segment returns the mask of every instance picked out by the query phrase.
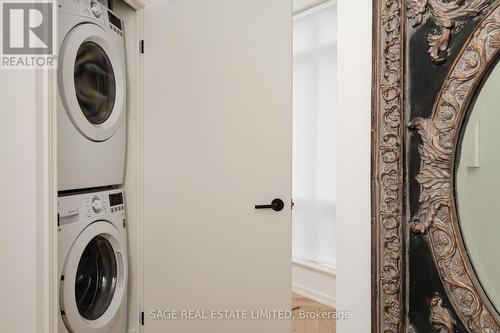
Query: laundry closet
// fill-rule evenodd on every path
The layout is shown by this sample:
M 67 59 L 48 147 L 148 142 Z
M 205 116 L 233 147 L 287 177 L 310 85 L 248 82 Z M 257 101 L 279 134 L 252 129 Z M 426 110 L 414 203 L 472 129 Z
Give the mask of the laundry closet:
M 262 318 L 243 320 L 185 318 L 169 319 L 154 317 L 155 312 L 170 313 L 197 310 L 206 312 L 231 309 L 254 311 L 290 310 L 291 257 L 291 75 L 292 1 L 246 0 L 113 0 L 109 9 L 93 0 L 60 0 L 68 12 L 89 5 L 87 15 L 102 23 L 107 34 L 83 21 L 65 28 L 72 38 L 59 41 L 61 51 L 58 70 L 8 74 L 21 76 L 34 92 L 23 101 L 12 102 L 11 108 L 31 108 L 37 112 L 30 124 L 34 134 L 26 137 L 36 158 L 25 166 L 36 195 L 26 198 L 26 214 L 39 215 L 35 225 L 10 226 L 12 234 L 31 235 L 24 253 L 37 253 L 17 271 L 33 270 L 23 283 L 37 288 L 23 291 L 33 299 L 32 316 L 23 323 L 5 328 L 25 326 L 22 331 L 77 333 L 138 332 L 291 332 L 290 320 Z M 75 292 L 83 252 L 90 257 L 102 255 L 101 285 L 95 288 L 112 296 L 99 300 L 85 299 L 85 288 Z M 87 78 L 79 70 L 90 56 L 99 59 L 101 68 L 112 68 L 103 78 L 113 78 L 117 85 L 111 88 L 104 80 L 92 78 L 113 100 L 90 101 Z M 92 222 L 93 234 L 86 226 L 74 227 L 79 219 Z M 114 51 L 121 46 L 107 45 L 123 40 L 123 55 Z M 63 108 L 78 109 L 83 111 L 60 113 Z M 10 278 L 14 293 L 19 282 Z M 82 64 L 64 60 L 81 58 Z M 118 115 L 108 110 L 122 108 Z M 76 243 L 78 255 L 71 258 Z

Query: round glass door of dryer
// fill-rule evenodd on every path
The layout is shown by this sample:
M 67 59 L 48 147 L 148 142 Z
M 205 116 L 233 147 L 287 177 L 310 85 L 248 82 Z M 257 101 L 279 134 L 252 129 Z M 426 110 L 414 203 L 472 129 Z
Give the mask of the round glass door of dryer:
M 105 122 L 110 116 L 114 107 L 116 96 L 116 82 L 112 64 L 104 49 L 96 43 L 91 41 L 86 41 L 80 45 L 76 57 L 74 69 L 74 76 L 76 95 L 81 110 L 88 121 L 94 125 L 99 125 Z
M 125 78 L 125 67 L 123 49 L 114 37 L 98 25 L 90 23 L 85 23 L 76 26 L 67 34 L 63 42 L 59 55 L 58 81 L 61 100 L 66 112 L 76 129 L 89 140 L 96 141 L 105 141 L 112 137 L 124 121 L 126 89 Z

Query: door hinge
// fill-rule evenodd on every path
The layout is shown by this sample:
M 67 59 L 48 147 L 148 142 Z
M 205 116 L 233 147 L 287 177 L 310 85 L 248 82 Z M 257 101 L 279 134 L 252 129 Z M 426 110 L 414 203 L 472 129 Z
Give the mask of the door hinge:
M 140 325 L 143 326 L 144 326 L 144 312 L 141 312 L 140 315 Z
M 60 225 L 60 215 L 58 212 L 57 217 L 57 227 L 61 226 Z
M 291 200 L 291 209 L 293 209 L 295 204 L 292 198 Z
M 139 49 L 141 54 L 144 54 L 144 40 L 141 40 L 139 44 Z

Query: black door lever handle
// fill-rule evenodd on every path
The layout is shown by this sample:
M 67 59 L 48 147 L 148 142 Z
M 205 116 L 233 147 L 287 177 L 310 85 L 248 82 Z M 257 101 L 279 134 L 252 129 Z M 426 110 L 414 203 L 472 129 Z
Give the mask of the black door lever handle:
M 277 198 L 272 201 L 271 204 L 265 205 L 257 205 L 256 204 L 255 209 L 272 209 L 275 211 L 281 211 L 284 207 L 284 203 L 281 199 Z

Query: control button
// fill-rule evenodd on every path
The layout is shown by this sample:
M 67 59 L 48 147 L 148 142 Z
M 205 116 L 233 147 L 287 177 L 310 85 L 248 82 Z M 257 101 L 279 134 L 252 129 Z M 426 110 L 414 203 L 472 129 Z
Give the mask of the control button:
M 92 14 L 95 16 L 93 17 L 100 18 L 102 14 L 102 12 L 100 6 L 96 0 L 92 0 L 90 3 Z
M 91 206 L 94 212 L 97 214 L 101 213 L 101 212 L 103 209 L 103 202 L 99 197 L 95 196 L 92 200 Z

